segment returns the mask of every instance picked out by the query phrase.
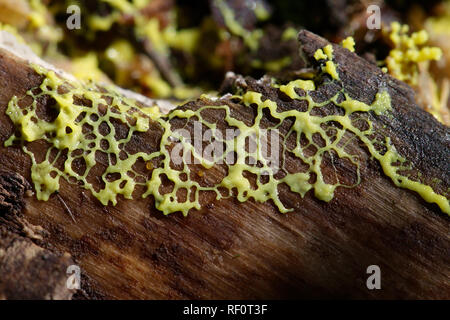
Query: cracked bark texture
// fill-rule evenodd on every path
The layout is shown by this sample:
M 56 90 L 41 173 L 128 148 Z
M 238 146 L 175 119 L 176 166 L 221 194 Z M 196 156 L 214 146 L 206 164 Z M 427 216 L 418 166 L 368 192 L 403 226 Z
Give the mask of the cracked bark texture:
M 35 244 L 32 240 L 43 239 L 33 231 L 33 226 L 28 226 L 21 218 L 21 213 L 24 207 L 24 194 L 31 189 L 31 185 L 19 174 L 12 172 L 0 171 L 0 299 L 71 299 L 74 292 L 66 288 L 67 277 L 66 270 L 73 262 L 69 254 L 60 256 Z

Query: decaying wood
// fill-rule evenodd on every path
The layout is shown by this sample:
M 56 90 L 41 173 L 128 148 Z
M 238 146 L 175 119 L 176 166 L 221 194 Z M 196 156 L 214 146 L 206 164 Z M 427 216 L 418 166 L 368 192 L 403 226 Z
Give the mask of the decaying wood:
M 74 293 L 66 286 L 67 278 L 66 271 L 69 265 L 73 264 L 69 254 L 58 255 L 35 244 L 31 239 L 38 241 L 42 239 L 38 230 L 33 230 L 33 226 L 27 226 L 25 221 L 21 221 L 20 216 L 24 204 L 23 197 L 31 188 L 30 184 L 17 173 L 5 172 L 0 171 L 0 299 L 70 299 Z
M 7 231 L 2 226 L 0 229 L 0 299 L 72 299 L 73 291 L 69 290 L 66 285 L 68 278 L 66 271 L 69 266 L 73 263 L 68 255 L 59 256 L 48 250 L 42 248 L 35 244 L 29 239 Z
M 53 196 L 48 202 L 41 202 L 32 197 L 25 198 L 26 207 L 21 213 L 25 221 L 46 230 L 38 244 L 58 255 L 68 252 L 81 268 L 83 297 L 92 298 L 320 298 L 450 298 L 450 219 L 435 205 L 427 203 L 413 192 L 395 187 L 383 173 L 378 163 L 370 158 L 366 150 L 355 141 L 354 145 L 364 161 L 361 167 L 362 183 L 353 189 L 338 188 L 332 201 L 326 203 L 318 200 L 309 192 L 304 199 L 286 190 L 282 190 L 281 200 L 295 211 L 281 215 L 272 203 L 239 202 L 234 199 L 216 201 L 212 195 L 202 195 L 203 208 L 184 217 L 180 213 L 164 216 L 155 209 L 153 199 L 120 200 L 116 207 L 103 207 L 89 192 L 61 180 L 60 196 L 74 214 L 75 224 L 57 197 Z M 443 180 L 447 188 L 450 181 L 449 158 L 449 130 L 415 105 L 413 93 L 406 85 L 393 79 L 354 54 L 335 45 L 334 52 L 342 80 L 350 96 L 370 104 L 380 86 L 388 89 L 392 97 L 393 118 L 373 118 L 377 125 L 391 136 L 398 150 L 428 177 Z M 30 159 L 17 147 L 4 148 L 3 143 L 13 132 L 13 127 L 5 111 L 8 102 L 13 95 L 22 96 L 29 89 L 41 83 L 41 78 L 22 60 L 0 50 L 0 169 L 19 174 L 30 182 Z M 151 151 L 156 149 L 161 130 L 154 125 L 147 132 L 136 136 L 130 141 L 130 149 Z M 299 36 L 307 66 L 314 65 L 312 54 L 328 42 L 304 30 Z M 237 118 L 251 120 L 252 110 L 225 99 L 216 102 L 200 100 L 187 104 L 182 108 L 192 108 L 211 103 L 228 103 Z M 382 275 L 382 290 L 368 290 L 366 268 L 371 265 L 379 265 Z M 247 86 L 268 96 L 276 95 L 268 86 L 250 79 L 240 80 L 233 85 Z M 212 168 L 202 178 L 207 183 L 223 173 L 223 168 Z M 219 114 L 207 113 L 205 117 L 223 122 Z M 342 179 L 346 179 L 346 168 L 344 164 L 338 172 Z M 324 95 L 332 89 L 332 84 L 318 89 Z M 292 108 L 292 100 L 280 104 L 282 108 Z M 292 160 L 287 165 L 294 169 L 301 165 Z M 1 220 L 1 226 L 10 226 L 9 220 Z M 14 283 L 7 290 L 14 290 Z

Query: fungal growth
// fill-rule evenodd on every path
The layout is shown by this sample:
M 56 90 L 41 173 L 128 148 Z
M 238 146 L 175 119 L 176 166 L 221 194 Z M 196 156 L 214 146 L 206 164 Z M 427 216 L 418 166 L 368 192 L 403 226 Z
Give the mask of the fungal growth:
M 359 140 L 397 186 L 415 191 L 427 201 L 435 203 L 445 212 L 450 214 L 448 195 L 441 194 L 420 180 L 420 176 L 407 174 L 414 169 L 409 161 L 400 155 L 388 136 L 379 135 L 372 119 L 376 116 L 389 116 L 391 101 L 388 90 L 381 88 L 370 105 L 354 99 L 342 88 L 324 102 L 317 98 L 315 81 L 301 78 L 287 83 L 271 82 L 270 89 L 287 102 L 281 105 L 264 94 L 247 89 L 231 97 L 231 101 L 251 111 L 252 119 L 239 118 L 229 99 L 210 99 L 204 96 L 195 103 L 182 106 L 165 115 L 159 113 L 157 107 L 144 108 L 131 99 L 125 99 L 112 88 L 105 88 L 89 83 L 70 82 L 62 79 L 50 71 L 34 66 L 35 70 L 44 77 L 41 85 L 28 91 L 25 97 L 13 97 L 6 112 L 18 130 L 6 142 L 6 146 L 21 145 L 32 161 L 32 177 L 38 199 L 45 201 L 59 189 L 61 178 L 89 190 L 103 204 L 116 204 L 119 194 L 129 200 L 137 196 L 154 196 L 156 208 L 166 214 L 181 212 L 186 216 L 191 209 L 201 209 L 200 193 L 205 192 L 213 193 L 218 200 L 228 197 L 236 197 L 241 203 L 250 199 L 260 202 L 272 200 L 281 213 L 291 211 L 280 199 L 280 187 L 285 185 L 300 198 L 310 191 L 321 201 L 331 201 L 337 188 L 353 188 L 361 182 L 360 169 L 363 161 L 348 145 L 353 138 Z M 322 75 L 325 81 L 341 81 L 333 58 L 333 48 L 329 45 L 317 51 L 314 57 L 323 64 Z M 133 140 L 150 131 L 159 138 L 146 150 L 133 150 Z M 332 168 L 340 160 L 353 172 L 354 180 L 340 181 L 337 172 L 324 172 L 325 168 Z M 37 141 L 44 142 L 48 149 L 43 160 L 33 146 Z M 42 116 L 39 106 L 44 103 L 50 104 L 54 117 Z M 298 172 L 293 172 L 285 165 L 289 160 L 300 164 Z M 216 175 L 204 181 L 211 168 L 216 168 Z M 190 131 L 185 128 L 199 128 L 200 139 Z M 216 119 L 204 116 L 209 112 L 216 115 Z

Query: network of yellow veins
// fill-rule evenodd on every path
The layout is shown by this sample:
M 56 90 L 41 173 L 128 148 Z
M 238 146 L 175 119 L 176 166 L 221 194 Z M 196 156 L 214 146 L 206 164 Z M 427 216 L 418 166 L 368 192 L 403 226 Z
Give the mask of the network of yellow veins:
M 276 102 L 264 98 L 260 93 L 249 91 L 238 97 L 247 107 L 256 107 L 256 117 L 251 126 L 233 117 L 229 106 L 205 106 L 195 111 L 177 109 L 163 117 L 155 107 L 143 109 L 136 106 L 133 101 L 125 99 L 111 90 L 106 94 L 94 86 L 63 81 L 52 72 L 35 67 L 37 71 L 45 76 L 38 93 L 31 89 L 27 94 L 32 97 L 33 103 L 24 109 L 19 106 L 19 100 L 16 96 L 9 102 L 7 113 L 21 133 L 20 137 L 12 136 L 5 144 L 10 145 L 16 140 L 23 142 L 24 151 L 32 158 L 32 176 L 38 199 L 47 201 L 50 195 L 59 189 L 60 177 L 74 180 L 90 191 L 105 205 L 110 202 L 116 204 L 118 194 L 130 200 L 137 185 L 145 185 L 144 197 L 151 195 L 155 198 L 156 208 L 166 214 L 180 211 L 186 215 L 190 209 L 201 209 L 199 194 L 203 191 L 214 191 L 217 199 L 230 196 L 234 190 L 239 201 L 243 202 L 251 198 L 260 202 L 272 200 L 281 212 L 289 211 L 279 198 L 279 185 L 284 183 L 294 192 L 302 196 L 312 189 L 317 199 L 330 202 L 337 187 L 354 187 L 339 183 L 331 184 L 326 182 L 321 170 L 322 160 L 326 153 L 333 152 L 340 158 L 350 160 L 357 169 L 357 185 L 360 181 L 358 157 L 347 153 L 342 145 L 344 134 L 349 131 L 363 142 L 373 157 L 379 161 L 385 173 L 396 185 L 418 192 L 426 201 L 438 204 L 443 211 L 450 214 L 449 201 L 445 197 L 434 192 L 432 188 L 399 174 L 405 167 L 392 165 L 406 162 L 397 152 L 387 136 L 383 142 L 387 151 L 382 153 L 376 150 L 374 141 L 369 138 L 374 132 L 372 124 L 367 118 L 368 128 L 363 131 L 356 127 L 349 116 L 355 112 L 373 112 L 378 115 L 384 114 L 391 109 L 389 93 L 381 90 L 370 105 L 353 99 L 343 91 L 338 93 L 328 101 L 317 103 L 309 94 L 316 89 L 314 82 L 309 80 L 296 80 L 276 87 L 292 99 L 307 101 L 308 109 L 304 112 L 297 110 L 278 111 Z M 202 112 L 206 109 L 218 109 L 225 113 L 224 121 L 231 127 L 238 129 L 239 134 L 231 139 L 223 141 L 226 147 L 220 159 L 207 160 L 197 153 L 193 145 L 171 128 L 171 120 L 177 118 L 198 120 L 215 134 L 216 124 L 203 119 Z M 283 153 L 290 152 L 309 166 L 305 172 L 290 173 L 281 166 L 284 173 L 282 178 L 276 179 L 274 169 L 262 154 L 261 140 L 256 139 L 257 149 L 252 151 L 245 148 L 247 137 L 262 136 L 261 121 L 266 110 L 281 123 L 288 118 L 293 120 L 293 125 L 281 142 Z M 190 152 L 206 170 L 211 168 L 229 152 L 236 152 L 236 161 L 228 165 L 228 171 L 221 181 L 212 187 L 207 187 L 190 178 L 193 168 L 183 161 L 181 169 L 172 169 L 170 151 L 177 139 L 181 145 L 184 153 Z M 155 122 L 164 130 L 158 150 L 152 153 L 139 152 L 134 154 L 126 153 L 123 148 L 136 132 L 144 132 L 149 129 L 150 121 Z M 98 151 L 108 153 L 109 165 L 101 178 L 105 188 L 98 190 L 88 178 L 89 172 L 96 164 L 95 156 Z M 58 115 L 52 123 L 41 119 L 36 114 L 38 97 L 47 95 L 55 99 Z M 26 142 L 44 139 L 52 146 L 43 161 L 38 162 L 33 152 L 27 149 Z M 336 66 L 332 60 L 332 46 L 328 46 L 316 52 L 315 58 L 332 63 L 333 67 L 329 68 L 325 65 L 323 71 L 335 79 L 339 79 Z M 331 102 L 346 111 L 343 115 L 314 116 L 311 112 L 314 108 L 321 108 Z M 152 177 L 148 180 L 133 169 L 139 157 L 147 162 Z M 129 127 L 128 136 L 117 141 L 115 129 L 111 122 L 114 118 Z M 82 157 L 87 167 L 82 176 L 73 170 L 72 162 Z M 175 185 L 171 192 L 160 192 L 163 174 Z M 61 171 L 55 163 L 63 150 L 68 150 L 68 156 L 64 163 L 64 167 Z M 74 96 L 86 98 L 92 102 L 92 107 L 74 104 Z M 334 127 L 335 133 L 328 136 L 325 127 L 331 122 L 338 122 L 343 128 Z M 319 134 L 325 142 L 322 147 L 313 142 L 313 134 Z M 252 186 L 245 176 L 247 172 L 256 176 L 256 186 Z M 295 148 L 288 149 L 286 141 L 292 134 L 295 139 Z M 102 122 L 109 126 L 109 133 L 102 135 L 99 128 Z M 305 151 L 312 144 L 317 150 L 314 155 L 306 155 Z M 303 147 L 299 141 L 302 134 L 308 139 L 309 145 Z M 249 156 L 258 161 L 260 166 L 246 164 Z M 106 108 L 106 112 L 100 116 L 99 109 L 102 105 L 116 106 Z M 178 192 L 184 190 L 186 194 L 184 201 L 179 200 Z M 112 173 L 121 177 L 113 181 L 107 180 Z M 90 127 L 91 131 L 83 133 L 83 125 Z M 58 89 L 63 86 L 69 89 L 63 94 Z M 57 151 L 58 156 L 51 158 L 52 149 Z M 152 160 L 163 159 L 154 166 Z M 204 175 L 197 172 L 199 178 Z

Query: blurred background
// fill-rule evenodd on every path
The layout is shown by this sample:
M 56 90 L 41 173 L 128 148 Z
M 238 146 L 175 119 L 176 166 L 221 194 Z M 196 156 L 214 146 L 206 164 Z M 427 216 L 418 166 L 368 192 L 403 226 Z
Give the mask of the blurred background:
M 281 79 L 304 68 L 298 53 L 297 32 L 304 28 L 314 32 L 337 44 L 351 35 L 354 39 L 356 52 L 400 80 L 407 82 L 416 91 L 418 103 L 442 122 L 449 125 L 450 34 L 450 1 L 420 1 L 394 0 L 390 1 L 336 0 L 295 1 L 243 0 L 203 0 L 199 1 L 175 0 L 99 0 L 92 1 L 56 0 L 0 0 L 0 28 L 15 34 L 44 59 L 86 81 L 110 82 L 153 98 L 181 101 L 198 97 L 201 93 L 218 91 L 227 71 L 257 78 L 266 75 Z M 372 4 L 379 8 L 379 28 L 372 29 L 367 28 L 367 20 L 375 13 L 367 10 Z

